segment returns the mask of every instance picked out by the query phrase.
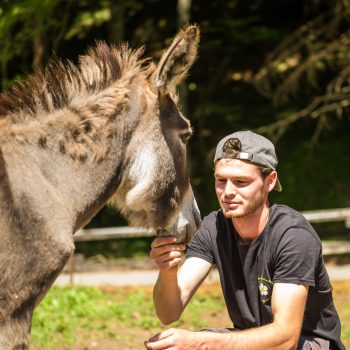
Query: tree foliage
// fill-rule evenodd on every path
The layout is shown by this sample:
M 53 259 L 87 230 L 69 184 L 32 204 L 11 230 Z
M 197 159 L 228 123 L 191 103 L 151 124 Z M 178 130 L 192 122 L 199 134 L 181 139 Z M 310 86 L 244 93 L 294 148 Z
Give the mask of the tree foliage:
M 313 17 L 288 36 L 271 53 L 266 62 L 254 78 L 255 85 L 260 93 L 272 99 L 275 104 L 282 107 L 288 102 L 302 96 L 306 106 L 292 113 L 288 112 L 283 114 L 280 120 L 269 125 L 260 127 L 258 131 L 272 133 L 279 138 L 290 124 L 302 118 L 311 118 L 317 120 L 317 126 L 314 133 L 313 144 L 317 141 L 324 127 L 331 123 L 330 118 L 340 119 L 349 112 L 350 100 L 350 25 L 350 2 L 346 0 L 337 0 L 329 2 L 319 2 Z M 319 11 L 321 5 L 327 6 L 323 12 Z
M 218 207 L 212 182 L 213 156 L 217 142 L 227 134 L 240 129 L 259 130 L 277 141 L 277 151 L 280 161 L 279 172 L 284 191 L 272 199 L 302 210 L 350 206 L 350 191 L 347 174 L 350 170 L 350 158 L 348 142 L 349 113 L 349 47 L 350 43 L 349 16 L 350 6 L 348 0 L 286 0 L 282 1 L 268 0 L 239 1 L 235 0 L 215 0 L 205 3 L 198 0 L 95 0 L 1 0 L 0 5 L 0 88 L 5 89 L 35 70 L 44 67 L 54 56 L 74 61 L 99 39 L 116 43 L 127 41 L 133 47 L 145 46 L 145 54 L 157 60 L 183 22 L 197 23 L 201 29 L 201 40 L 199 56 L 180 92 L 183 109 L 193 124 L 195 132 L 189 146 L 191 180 L 203 215 Z M 94 220 L 93 225 L 108 226 L 124 222 L 110 209 L 104 209 Z

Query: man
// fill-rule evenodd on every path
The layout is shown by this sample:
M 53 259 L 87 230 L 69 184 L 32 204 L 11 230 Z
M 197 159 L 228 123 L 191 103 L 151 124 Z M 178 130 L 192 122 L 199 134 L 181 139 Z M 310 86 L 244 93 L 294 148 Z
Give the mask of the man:
M 269 203 L 268 196 L 273 189 L 281 192 L 282 188 L 277 176 L 277 159 L 273 144 L 265 138 L 249 131 L 241 131 L 230 135 L 221 140 L 217 147 L 214 160 L 215 166 L 215 189 L 221 209 L 208 215 L 188 246 L 187 257 L 183 264 L 178 268 L 186 246 L 177 243 L 173 237 L 161 237 L 154 240 L 150 254 L 160 269 L 159 277 L 154 289 L 154 301 L 157 315 L 164 324 L 169 324 L 177 320 L 195 292 L 206 277 L 213 264 L 217 266 L 226 303 L 234 328 L 204 330 L 200 332 L 190 332 L 178 329 L 169 329 L 153 337 L 145 343 L 147 349 L 157 350 L 170 349 L 174 350 L 219 349 L 241 350 L 292 349 L 345 349 L 340 340 L 340 321 L 333 303 L 332 288 L 323 262 L 321 243 L 315 231 L 301 214 L 286 206 Z

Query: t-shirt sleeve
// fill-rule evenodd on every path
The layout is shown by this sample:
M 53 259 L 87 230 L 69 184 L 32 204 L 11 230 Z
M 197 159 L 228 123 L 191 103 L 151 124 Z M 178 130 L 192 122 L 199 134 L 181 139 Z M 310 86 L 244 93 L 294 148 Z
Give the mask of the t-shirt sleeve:
M 188 245 L 187 254 L 187 258 L 194 257 L 200 258 L 205 260 L 212 264 L 215 264 L 215 260 L 212 247 L 212 238 L 211 233 L 212 229 L 209 228 L 214 225 L 212 225 L 212 220 L 207 217 L 203 220 L 200 228 L 195 234 Z
M 302 284 L 311 286 L 315 286 L 315 276 L 322 249 L 321 242 L 308 231 L 301 228 L 291 228 L 286 231 L 278 245 L 275 257 L 275 261 L 274 282 L 282 282 L 287 283 Z

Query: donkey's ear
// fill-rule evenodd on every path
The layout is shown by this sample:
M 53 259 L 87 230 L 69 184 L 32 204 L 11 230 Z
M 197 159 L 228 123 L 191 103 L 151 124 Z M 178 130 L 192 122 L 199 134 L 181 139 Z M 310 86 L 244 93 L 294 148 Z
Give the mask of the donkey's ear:
M 187 26 L 177 34 L 171 45 L 163 55 L 159 63 L 155 73 L 155 83 L 158 90 L 162 95 L 170 92 L 175 92 L 176 87 L 184 77 L 192 65 L 196 57 L 200 34 L 197 26 Z

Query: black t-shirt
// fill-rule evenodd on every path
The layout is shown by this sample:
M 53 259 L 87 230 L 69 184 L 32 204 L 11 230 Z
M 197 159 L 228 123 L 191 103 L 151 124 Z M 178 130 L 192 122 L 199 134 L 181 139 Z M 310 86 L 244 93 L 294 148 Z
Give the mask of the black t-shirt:
M 322 246 L 317 234 L 307 220 L 298 212 L 286 206 L 273 204 L 270 208 L 270 213 L 268 222 L 262 233 L 247 247 L 242 247 L 239 243 L 238 236 L 231 220 L 224 217 L 221 211 L 213 212 L 204 218 L 200 229 L 194 236 L 188 246 L 187 257 L 197 257 L 205 260 L 217 266 L 224 295 L 229 314 L 235 328 L 242 330 L 267 324 L 273 321 L 271 306 L 271 299 L 273 284 L 279 282 L 308 285 L 309 289 L 301 335 L 314 336 L 329 340 L 333 349 L 346 350 L 340 340 L 340 320 L 333 304 L 332 289 L 324 264 L 322 254 Z

